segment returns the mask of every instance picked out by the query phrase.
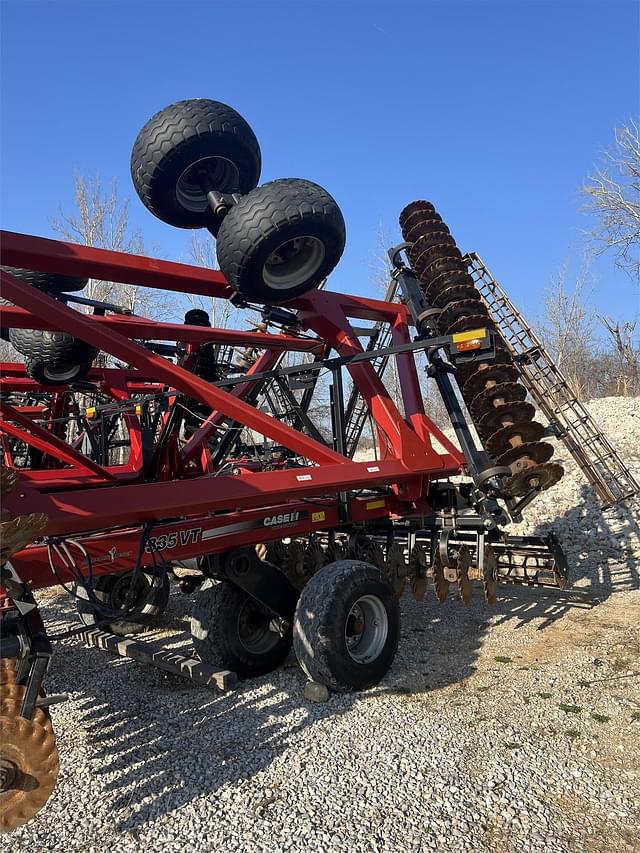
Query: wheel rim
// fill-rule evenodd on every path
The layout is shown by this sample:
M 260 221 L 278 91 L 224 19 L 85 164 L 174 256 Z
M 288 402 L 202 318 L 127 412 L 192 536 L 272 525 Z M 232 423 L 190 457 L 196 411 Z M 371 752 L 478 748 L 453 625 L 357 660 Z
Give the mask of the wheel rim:
M 135 609 L 140 603 L 145 601 L 149 591 L 149 581 L 145 575 L 139 573 L 136 579 L 135 588 L 129 604 L 127 604 L 132 578 L 130 574 L 117 578 L 114 583 L 110 595 L 110 607 L 116 612 L 128 609 Z
M 270 287 L 274 289 L 287 289 L 305 282 L 321 267 L 325 257 L 325 246 L 321 240 L 312 236 L 301 236 L 286 241 L 279 245 L 266 260 L 263 269 L 263 280 Z
M 206 193 L 202 186 L 203 173 L 210 185 L 220 192 L 234 192 L 238 190 L 240 177 L 238 168 L 232 161 L 224 157 L 204 157 L 192 164 L 183 171 L 178 180 L 176 187 L 176 197 L 180 205 L 185 209 L 191 212 L 200 213 L 205 212 L 209 207 Z
M 280 639 L 280 635 L 272 629 L 273 617 L 254 600 L 248 599 L 239 610 L 237 624 L 237 632 L 239 641 L 246 651 L 253 655 L 259 655 L 268 653 L 276 647 Z
M 370 663 L 380 655 L 385 646 L 388 635 L 388 618 L 386 610 L 381 599 L 373 595 L 366 595 L 359 598 L 352 607 L 347 617 L 345 625 L 345 639 L 347 650 L 351 658 L 358 663 L 363 664 Z
M 66 382 L 76 377 L 80 371 L 80 365 L 72 365 L 65 369 L 61 368 L 57 369 L 45 366 L 43 371 L 45 378 L 51 381 L 60 382 Z

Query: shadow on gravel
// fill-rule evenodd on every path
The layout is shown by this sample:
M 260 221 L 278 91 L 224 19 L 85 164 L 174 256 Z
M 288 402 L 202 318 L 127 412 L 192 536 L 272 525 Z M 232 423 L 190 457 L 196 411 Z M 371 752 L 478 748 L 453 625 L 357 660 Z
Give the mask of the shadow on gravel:
M 88 771 L 95 781 L 95 793 L 105 806 L 116 830 L 136 836 L 136 830 L 151 820 L 184 807 L 203 795 L 212 794 L 212 808 L 224 808 L 225 788 L 254 777 L 269 766 L 305 728 L 346 712 L 359 698 L 354 695 L 334 697 L 325 705 L 312 704 L 303 699 L 304 679 L 292 654 L 283 668 L 263 678 L 241 683 L 235 690 L 225 694 L 192 685 L 187 681 L 136 662 L 118 659 L 106 652 L 84 647 L 77 642 L 64 645 L 55 656 L 47 681 L 50 690 L 73 690 L 81 692 L 71 711 L 85 731 Z M 178 594 L 170 596 L 170 628 L 183 631 L 168 638 L 167 646 L 189 653 L 190 641 L 185 622 L 192 605 L 192 598 Z M 51 605 L 49 616 L 55 619 L 67 614 L 70 604 Z M 140 639 L 158 639 L 158 632 L 151 632 Z
M 533 535 L 545 535 L 552 529 L 564 549 L 569 568 L 571 588 L 565 591 L 548 588 L 532 588 L 512 586 L 501 586 L 497 610 L 502 613 L 502 623 L 514 619 L 516 628 L 532 620 L 541 619 L 538 630 L 543 630 L 570 611 L 577 609 L 589 609 L 605 601 L 614 593 L 640 589 L 640 571 L 637 554 L 640 543 L 639 509 L 637 502 L 603 510 L 595 493 L 590 486 L 582 485 L 574 508 L 550 523 L 537 525 Z
M 92 819 L 102 821 L 105 809 L 116 830 L 136 836 L 137 829 L 160 816 L 188 806 L 203 795 L 211 794 L 209 809 L 224 809 L 227 787 L 258 777 L 287 749 L 295 748 L 301 732 L 347 712 L 360 702 L 375 699 L 376 693 L 404 694 L 433 690 L 457 683 L 473 674 L 480 641 L 490 615 L 479 598 L 467 608 L 453 598 L 439 606 L 430 592 L 425 602 L 417 603 L 407 594 L 402 599 L 402 638 L 394 666 L 381 685 L 367 693 L 334 695 L 327 704 L 312 704 L 303 699 L 304 678 L 292 654 L 283 668 L 266 677 L 242 683 L 232 692 L 223 694 L 193 686 L 188 682 L 143 665 L 68 641 L 56 653 L 47 682 L 51 691 L 71 690 L 80 693 L 66 713 L 75 715 L 85 739 L 84 769 L 95 780 L 94 796 L 100 800 Z M 185 621 L 192 606 L 191 596 L 171 595 L 169 616 L 170 637 L 164 638 L 167 646 L 176 649 L 190 646 Z M 67 618 L 74 605 L 65 600 L 49 606 L 48 619 Z M 296 750 L 296 772 L 304 772 L 304 748 Z M 142 638 L 158 639 L 157 631 Z M 261 800 L 255 802 L 256 815 L 261 807 Z

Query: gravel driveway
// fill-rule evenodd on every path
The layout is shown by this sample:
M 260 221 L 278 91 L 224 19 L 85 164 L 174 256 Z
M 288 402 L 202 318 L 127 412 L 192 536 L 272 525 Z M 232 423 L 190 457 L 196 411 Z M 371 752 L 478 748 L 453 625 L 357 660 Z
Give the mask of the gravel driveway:
M 293 657 L 282 670 L 223 695 L 202 689 L 144 666 L 66 641 L 55 657 L 47 684 L 49 691 L 71 690 L 71 702 L 51 708 L 61 755 L 60 784 L 37 819 L 0 840 L 0 851 L 38 853 L 42 851 L 155 851 L 159 853 L 221 851 L 458 851 L 631 851 L 640 849 L 639 777 L 640 765 L 640 534 L 636 507 L 602 515 L 589 489 L 568 464 L 568 476 L 534 505 L 526 530 L 540 532 L 551 524 L 567 549 L 576 584 L 566 593 L 503 587 L 498 604 L 489 610 L 477 592 L 468 608 L 453 597 L 440 606 L 431 592 L 421 605 L 404 595 L 402 640 L 396 662 L 382 685 L 361 695 L 333 695 L 325 705 L 310 704 L 303 699 L 304 680 Z M 614 440 L 635 464 L 640 443 L 640 405 L 632 401 L 597 401 Z M 190 597 L 172 595 L 169 616 L 173 647 L 184 645 Z M 67 626 L 72 609 L 66 599 L 52 599 L 44 612 L 53 630 Z

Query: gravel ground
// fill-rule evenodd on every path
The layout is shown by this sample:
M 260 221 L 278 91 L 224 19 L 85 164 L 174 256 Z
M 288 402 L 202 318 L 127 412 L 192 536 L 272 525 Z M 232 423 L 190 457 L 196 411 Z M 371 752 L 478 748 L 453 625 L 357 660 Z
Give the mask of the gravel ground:
M 37 819 L 0 840 L 0 851 L 164 851 L 353 851 L 609 851 L 640 851 L 638 780 L 640 768 L 640 535 L 637 506 L 602 514 L 590 489 L 567 462 L 565 479 L 530 508 L 527 523 L 515 532 L 542 532 L 551 525 L 565 546 L 574 575 L 574 588 L 566 593 L 504 587 L 496 607 L 488 609 L 477 593 L 467 608 L 454 598 L 439 606 L 432 593 L 421 605 L 404 595 L 402 640 L 395 664 L 381 685 L 361 695 L 334 696 L 324 705 L 304 701 L 304 681 L 293 657 L 281 670 L 223 695 L 195 687 L 153 669 L 66 641 L 54 659 L 48 682 L 49 691 L 71 690 L 71 702 L 51 708 L 61 755 L 60 784 Z M 595 401 L 592 412 L 629 462 L 640 472 L 640 399 Z M 169 613 L 173 647 L 185 646 L 190 597 L 172 595 Z M 44 611 L 53 629 L 67 625 L 68 602 L 55 598 Z

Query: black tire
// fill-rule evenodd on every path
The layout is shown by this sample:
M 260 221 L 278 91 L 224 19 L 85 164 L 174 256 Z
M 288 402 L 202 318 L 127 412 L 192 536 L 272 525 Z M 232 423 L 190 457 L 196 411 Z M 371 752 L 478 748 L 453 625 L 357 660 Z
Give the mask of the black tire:
M 33 359 L 25 359 L 25 369 L 29 377 L 41 385 L 49 385 L 54 386 L 67 384 L 77 382 L 84 378 L 91 367 L 92 360 L 82 363 L 66 363 L 62 362 L 53 367 L 41 360 Z
M 222 223 L 217 237 L 217 256 L 220 268 L 230 284 L 248 300 L 268 304 L 280 304 L 317 287 L 336 266 L 344 250 L 346 235 L 344 219 L 336 202 L 328 192 L 314 182 L 298 179 L 281 179 L 263 185 L 242 198 L 232 207 Z
M 25 329 L 10 329 L 9 336 L 12 344 L 25 358 L 26 369 L 30 376 L 43 384 L 58 384 L 76 381 L 86 374 L 99 351 L 95 348 L 66 332 Z
M 160 623 L 167 607 L 169 595 L 169 578 L 165 571 L 148 568 L 138 572 L 136 593 L 130 607 L 124 607 L 133 572 L 116 575 L 101 575 L 96 580 L 93 589 L 96 599 L 107 608 L 107 619 L 110 612 L 124 611 L 128 615 L 107 625 L 103 628 L 119 635 L 135 634 Z M 83 586 L 75 585 L 73 590 L 77 598 L 77 607 L 81 621 L 86 625 L 91 626 L 103 622 L 106 614 L 93 604 Z
M 10 331 L 8 327 L 0 326 L 0 339 L 4 340 L 8 342 L 10 339 L 9 333 Z M 12 303 L 0 297 L 0 306 L 12 306 Z
M 380 570 L 371 564 L 356 560 L 340 560 L 321 569 L 304 587 L 296 609 L 293 632 L 294 649 L 301 667 L 309 678 L 339 692 L 365 689 L 378 683 L 392 665 L 399 641 L 400 622 L 398 601 L 391 586 Z
M 7 266 L 2 265 L 1 270 L 9 273 L 35 287 L 53 294 L 61 294 L 67 292 L 74 292 L 82 290 L 87 285 L 88 279 L 41 272 Z
M 191 622 L 191 631 L 194 647 L 203 662 L 233 671 L 241 678 L 257 677 L 271 672 L 283 664 L 290 651 L 292 642 L 291 627 L 282 636 L 269 628 L 270 623 L 277 618 L 268 608 L 254 599 L 246 592 L 231 582 L 206 580 L 198 592 Z
M 225 193 L 246 193 L 257 186 L 261 170 L 261 151 L 255 135 L 245 119 L 229 106 L 209 99 L 194 99 L 177 102 L 156 113 L 143 127 L 134 143 L 131 159 L 131 172 L 134 185 L 143 204 L 158 218 L 172 225 L 183 228 L 209 227 L 215 235 L 221 220 L 215 216 L 208 205 L 206 195 L 196 182 L 196 174 L 199 169 L 208 169 L 211 187 Z

